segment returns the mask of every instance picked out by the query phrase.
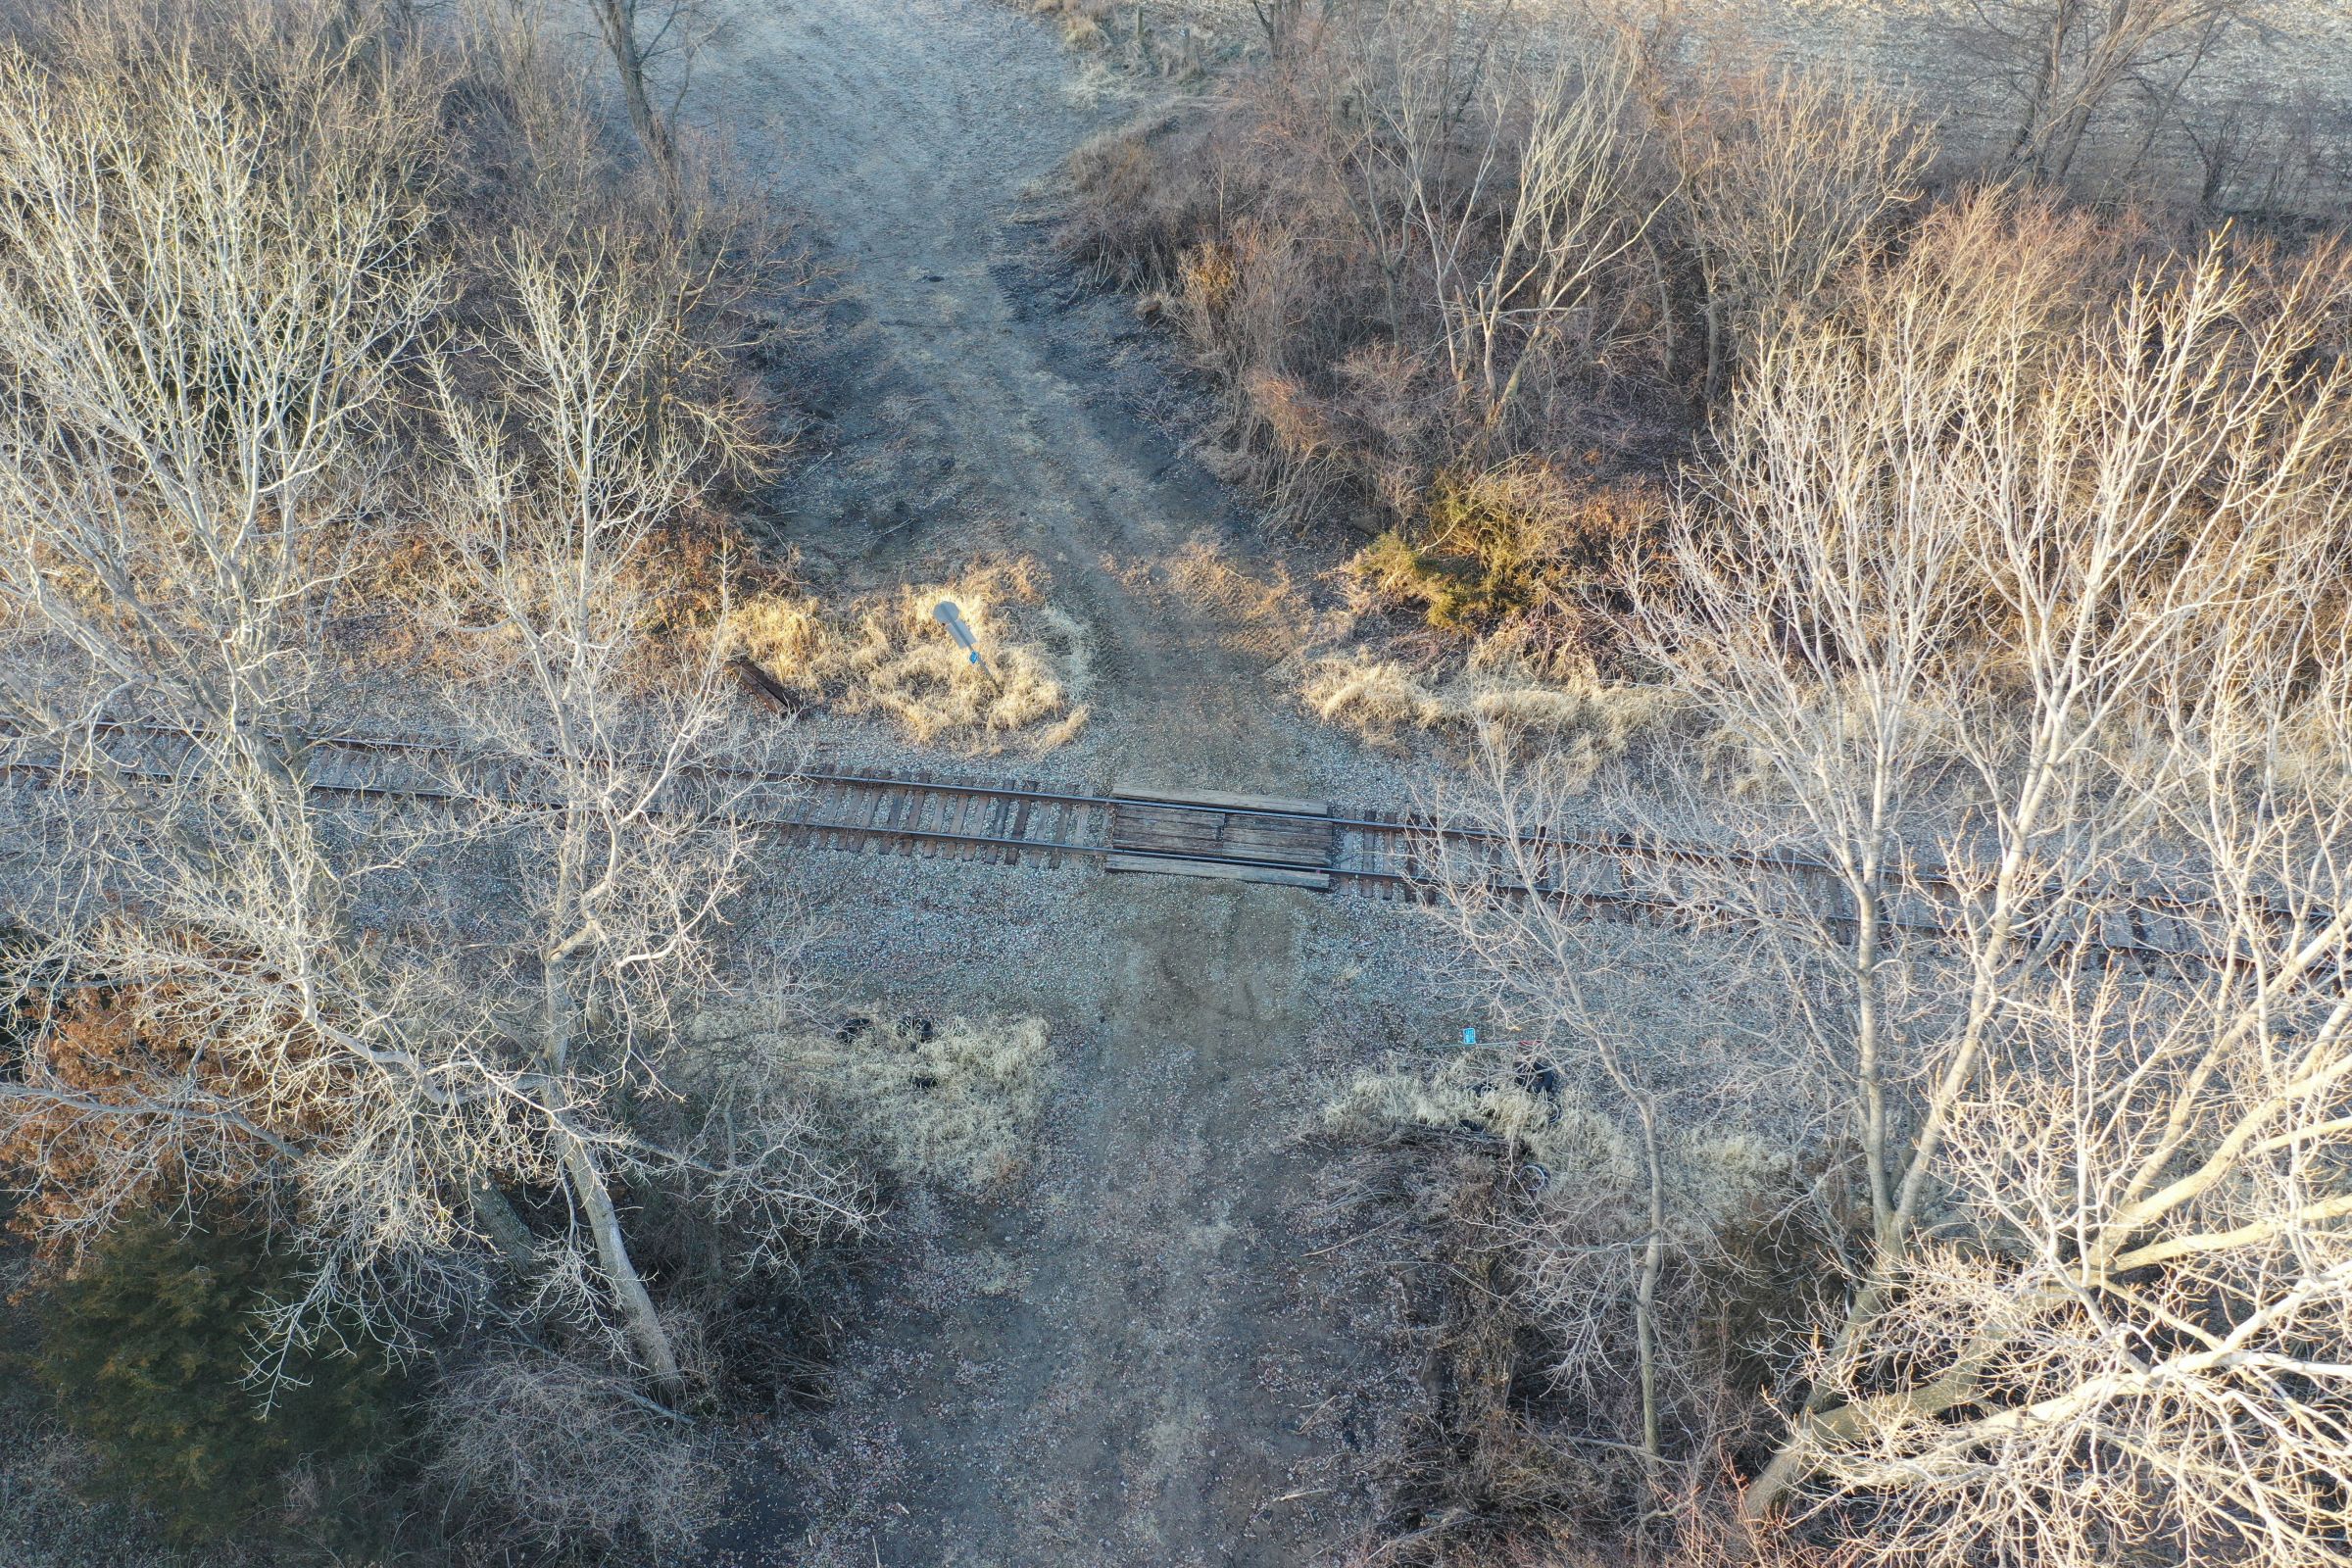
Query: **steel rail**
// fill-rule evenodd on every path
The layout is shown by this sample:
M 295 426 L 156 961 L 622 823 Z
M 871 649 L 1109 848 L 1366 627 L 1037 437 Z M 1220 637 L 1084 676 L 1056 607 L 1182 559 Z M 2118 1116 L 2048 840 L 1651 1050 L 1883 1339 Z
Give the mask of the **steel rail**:
M 1541 828 L 1523 837 L 1486 828 L 1447 827 L 1420 814 L 1393 821 L 1261 808 L 1202 807 L 1200 803 L 1133 794 L 1113 796 L 970 781 L 898 778 L 843 770 L 773 770 L 720 762 L 690 761 L 674 764 L 682 773 L 789 786 L 831 785 L 849 789 L 966 797 L 1114 810 L 1123 806 L 1217 811 L 1225 815 L 1314 822 L 1396 841 L 1435 838 L 1442 843 L 1503 845 L 1592 856 L 1622 863 L 1641 860 L 1838 876 L 1829 861 L 1802 856 L 1640 839 L 1630 834 L 1571 835 Z M 1275 863 L 1248 857 L 1005 837 L 874 822 L 844 822 L 760 813 L 752 822 L 809 834 L 832 833 L 1054 853 L 1182 860 L 1245 869 Z M 305 750 L 332 750 L 496 761 L 496 755 L 471 756 L 461 746 L 415 738 L 333 735 L 292 738 Z M 308 779 L 307 788 L 356 798 L 404 798 L 460 802 L 484 796 L 416 784 L 349 784 Z M 1571 893 L 1568 889 L 1515 880 L 1483 884 L 1497 892 L 1607 902 L 1615 906 L 1663 909 L 1686 906 L 1628 894 Z M 194 743 L 211 737 L 209 731 L 144 721 L 101 720 L 75 726 L 68 733 L 147 735 Z M 1367 882 L 1421 888 L 1434 885 L 1426 875 L 1338 864 L 1314 868 L 1341 882 Z M 2142 891 L 2131 903 L 2134 913 L 2181 912 L 2214 907 L 2215 903 Z M 1896 891 L 1959 890 L 1957 880 L 1938 869 L 1903 872 Z M 1897 929 L 1948 933 L 1952 923 L 1888 914 L 1881 919 Z M 56 774 L 66 763 L 0 763 L 0 775 Z M 2301 915 L 2273 904 L 2259 911 L 2272 920 L 2315 922 L 2328 918 L 2324 910 Z M 126 776 L 157 781 L 177 777 L 172 770 L 114 762 Z M 493 794 L 487 798 L 509 806 L 554 809 L 561 804 Z M 2177 951 L 2146 944 L 2102 944 L 2113 951 L 2161 954 Z M 1850 926 L 1855 916 L 1815 909 L 1807 917 Z M 0 727 L 0 735 L 31 740 L 20 731 Z
M 1250 870 L 1285 869 L 1311 870 L 1239 857 L 1042 839 L 961 833 L 949 830 L 794 817 L 754 817 L 754 825 L 778 827 L 804 834 L 834 832 L 879 843 L 900 839 L 1107 858 L 1113 856 Z M 1482 892 L 1542 897 L 1596 908 L 1638 910 L 1688 915 L 1686 906 L 1627 894 L 1503 883 L 1484 885 Z M 1089 797 L 1042 794 L 990 786 L 970 787 L 845 774 L 845 781 L 866 786 L 891 786 L 915 791 L 1106 804 Z M 355 797 L 468 801 L 479 797 L 416 786 L 354 785 L 308 781 L 304 787 L 315 793 Z M 1345 867 L 1321 869 L 1336 889 L 1346 882 L 1368 881 L 1399 886 L 1424 899 L 1435 895 L 1430 881 L 1401 872 Z M 28 773 L 54 778 L 62 769 L 51 763 L 0 762 L 0 777 Z M 120 773 L 135 779 L 168 781 L 179 775 L 153 768 L 118 767 Z M 561 803 L 501 799 L 498 804 L 554 810 Z M 1938 932 L 1945 928 L 1927 924 L 1922 929 Z M 1393 829 L 1396 824 L 1368 824 Z M 1851 917 L 1829 915 L 1835 921 Z

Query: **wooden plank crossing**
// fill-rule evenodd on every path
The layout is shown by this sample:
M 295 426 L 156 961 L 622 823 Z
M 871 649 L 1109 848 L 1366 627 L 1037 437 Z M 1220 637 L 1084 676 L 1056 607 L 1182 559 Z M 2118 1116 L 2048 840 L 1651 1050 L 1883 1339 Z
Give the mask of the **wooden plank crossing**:
M 1219 877 L 1328 890 L 1336 839 L 1328 802 L 1200 791 L 1178 792 L 1120 785 L 1111 789 L 1110 854 L 1105 869 Z
M 1292 818 L 1266 818 L 1188 808 L 1145 807 L 1123 802 L 1113 809 L 1111 848 L 1120 851 L 1139 851 L 1215 856 L 1275 864 L 1328 868 L 1334 839 L 1330 823 Z

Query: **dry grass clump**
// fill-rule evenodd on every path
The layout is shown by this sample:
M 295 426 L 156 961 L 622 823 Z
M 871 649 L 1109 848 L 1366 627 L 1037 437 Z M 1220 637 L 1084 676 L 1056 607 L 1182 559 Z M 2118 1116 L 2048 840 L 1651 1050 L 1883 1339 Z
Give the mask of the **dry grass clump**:
M 1200 38 L 1189 21 L 1179 21 L 1171 27 L 1156 26 L 1148 7 L 1133 0 L 1027 0 L 1030 13 L 1054 19 L 1065 47 L 1093 56 L 1082 69 L 1078 96 L 1089 100 L 1117 91 L 1122 80 L 1137 76 L 1185 79 L 1200 77 L 1204 69 Z
M 1544 1169 L 1542 1208 L 1607 1200 L 1631 1208 L 1644 1181 L 1642 1148 L 1632 1129 L 1603 1110 L 1581 1086 L 1538 1054 L 1512 1062 L 1490 1051 L 1454 1053 L 1426 1070 L 1366 1072 L 1358 1075 L 1322 1109 L 1321 1131 L 1356 1143 L 1377 1143 L 1424 1133 L 1482 1138 Z M 1667 1140 L 1679 1204 L 1704 1231 L 1734 1221 L 1789 1170 L 1788 1154 L 1742 1129 L 1711 1123 L 1680 1130 Z
M 1629 1192 L 1638 1183 L 1640 1151 L 1631 1138 L 1578 1093 L 1533 1073 L 1519 1074 L 1488 1053 L 1461 1053 L 1426 1072 L 1391 1071 L 1359 1074 L 1323 1110 L 1323 1131 L 1354 1141 L 1375 1142 L 1409 1132 L 1467 1133 L 1494 1140 L 1544 1167 L 1553 1179 L 1598 1189 Z
M 1655 687 L 1605 681 L 1588 663 L 1539 675 L 1517 662 L 1476 662 L 1450 675 L 1433 676 L 1360 647 L 1350 653 L 1322 655 L 1305 662 L 1299 686 L 1301 703 L 1316 718 L 1349 729 L 1380 750 L 1403 753 L 1416 733 L 1446 742 L 1462 741 L 1482 731 L 1501 731 L 1579 762 L 1586 775 L 1640 737 L 1665 723 L 1677 710 L 1673 696 Z
M 1083 626 L 1049 600 L 1044 569 L 1031 558 L 975 568 L 949 582 L 903 587 L 833 610 L 807 593 L 791 590 L 761 595 L 738 607 L 728 624 L 735 647 L 783 686 L 838 712 L 885 716 L 919 744 L 949 744 L 973 753 L 997 753 L 1016 744 L 1041 753 L 1077 735 L 1090 714 L 1081 698 L 1090 680 L 1091 639 Z M 973 665 L 932 611 L 942 599 L 956 602 L 979 642 L 987 672 Z
M 1078 49 L 1100 49 L 1109 41 L 1105 26 L 1113 12 L 1112 0 L 1030 0 L 1029 8 L 1032 13 L 1053 18 L 1058 26 L 1065 46 Z
M 1199 123 L 1164 109 L 1144 120 L 1087 140 L 1071 155 L 1066 172 L 1076 195 L 1063 214 L 1060 243 L 1102 281 L 1152 286 L 1173 275 L 1183 257 L 1214 220 L 1213 192 L 1176 173 L 1181 164 L 1200 153 L 1203 132 Z M 1164 306 L 1165 294 L 1146 300 Z
M 917 1019 L 858 1020 L 839 1035 L 805 1047 L 823 1093 L 840 1102 L 849 1117 L 869 1135 L 889 1166 L 904 1177 L 977 1189 L 1002 1179 L 1017 1167 L 1042 1105 L 1052 1068 L 1046 1026 L 1042 1019 L 977 1020 L 956 1018 L 940 1023 Z

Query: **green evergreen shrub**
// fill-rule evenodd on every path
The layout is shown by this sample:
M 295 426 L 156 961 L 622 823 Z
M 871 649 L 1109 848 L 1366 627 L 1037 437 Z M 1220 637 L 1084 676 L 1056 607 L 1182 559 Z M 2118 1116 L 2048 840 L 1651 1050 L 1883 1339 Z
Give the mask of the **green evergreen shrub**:
M 399 1389 L 382 1353 L 371 1345 L 292 1357 L 272 1391 L 248 1380 L 260 1308 L 295 1285 L 295 1264 L 253 1231 L 221 1225 L 186 1230 L 150 1218 L 117 1229 L 74 1272 L 43 1293 L 39 1372 L 66 1423 L 97 1451 L 107 1480 L 153 1509 L 175 1539 L 196 1544 L 268 1524 L 284 1512 L 290 1484 L 299 1481 L 309 1515 L 343 1535 L 357 1516 L 339 1494 L 357 1493 L 380 1467 L 399 1436 Z

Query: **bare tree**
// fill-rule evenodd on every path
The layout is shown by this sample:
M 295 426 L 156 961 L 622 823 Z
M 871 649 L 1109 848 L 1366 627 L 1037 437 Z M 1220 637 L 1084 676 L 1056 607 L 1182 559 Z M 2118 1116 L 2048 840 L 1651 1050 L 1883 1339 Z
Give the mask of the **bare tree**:
M 363 1250 L 398 1216 L 431 1230 L 436 1206 L 413 1190 L 416 1152 L 451 1129 L 433 1067 L 404 1047 L 385 1008 L 404 994 L 369 972 L 357 948 L 351 893 L 308 801 L 302 736 L 332 701 L 323 630 L 347 563 L 366 548 L 380 485 L 373 445 L 393 376 L 414 353 L 442 285 L 416 196 L 424 129 L 394 92 L 378 99 L 326 71 L 304 82 L 313 115 L 345 132 L 305 162 L 185 57 L 149 78 L 10 64 L 0 122 L 8 146 L 9 282 L 0 334 L 13 384 L 0 480 L 7 529 L 4 588 L 30 679 L 11 689 L 19 726 L 64 748 L 63 762 L 108 798 L 55 797 L 60 896 L 30 923 L 57 933 L 56 972 L 126 986 L 156 1032 L 203 1041 L 206 1070 L 94 1091 L 55 1072 L 40 1040 L 6 1095 L 11 1122 L 37 1145 L 99 1130 L 116 1162 L 89 1171 L 75 1215 L 101 1226 L 162 1174 L 194 1179 L 257 1164 L 288 1174 L 322 1145 L 344 1156 L 306 1171 L 307 1205 Z M 111 780 L 99 720 L 143 711 L 192 730 L 187 765 L 170 788 Z M 449 1282 L 430 1267 L 404 1283 L 431 1296 Z
M 1580 325 L 1594 345 L 1609 340 L 1611 324 L 1597 318 L 1604 278 L 1634 255 L 1664 202 L 1645 198 L 1638 172 L 1645 145 L 1628 44 L 1591 44 L 1552 67 L 1505 56 L 1466 69 L 1451 46 L 1398 59 L 1378 109 L 1382 130 L 1362 142 L 1357 158 L 1384 164 L 1400 209 L 1394 225 L 1416 251 L 1416 267 L 1443 325 L 1440 343 L 1458 402 L 1490 438 L 1500 429 L 1533 369 L 1544 366 L 1559 342 Z
M 2221 33 L 2245 11 L 2244 0 L 1978 0 L 1974 7 L 1991 62 L 2013 79 L 2018 97 L 2018 117 L 2005 157 L 2010 168 L 2061 181 L 2077 171 L 2086 136 L 2127 88 L 2138 88 L 2151 104 L 2149 135 L 2141 139 L 2135 157 L 2144 157 L 2155 129 L 2179 103 L 2183 86 L 2204 63 Z
M 1984 1549 L 2084 1563 L 2150 1533 L 2311 1562 L 2339 1529 L 2337 1383 L 2352 1273 L 2338 1258 L 2352 1207 L 2328 1150 L 2344 1113 L 2342 809 L 2331 785 L 2341 740 L 2332 692 L 2287 671 L 2335 668 L 2342 466 L 2352 455 L 2352 381 L 2307 357 L 2346 301 L 2341 260 L 2231 259 L 2216 247 L 2074 327 L 2042 306 L 1984 316 L 1913 263 L 1848 323 L 1765 352 L 1727 424 L 1712 508 L 1677 533 L 1674 590 L 1643 601 L 1648 651 L 1717 726 L 1716 756 L 1752 770 L 1740 811 L 1721 811 L 1721 766 L 1684 804 L 1743 851 L 1804 846 L 1838 894 L 1799 901 L 1769 875 L 1712 878 L 1701 903 L 1781 935 L 1783 962 L 1831 1069 L 1870 1239 L 1779 1451 L 1745 1495 L 1751 1518 L 1800 1502 L 1886 1560 L 1962 1562 Z M 2117 968 L 2111 945 L 2155 910 L 2146 974 Z
M 683 662 L 648 644 L 657 610 L 644 576 L 651 545 L 703 469 L 754 445 L 726 408 L 677 394 L 694 348 L 684 333 L 695 281 L 646 254 L 597 248 L 576 256 L 528 249 L 512 260 L 507 278 L 516 308 L 489 349 L 503 374 L 505 418 L 478 415 L 443 381 L 441 402 L 464 484 L 449 506 L 448 548 L 466 564 L 447 614 L 466 649 L 466 677 L 453 696 L 498 765 L 452 781 L 472 786 L 484 829 L 512 842 L 525 915 L 499 989 L 532 999 L 519 1040 L 538 1085 L 583 1085 L 592 1104 L 657 1091 L 681 1000 L 720 989 L 710 939 L 719 905 L 741 882 L 743 787 L 719 785 L 706 764 L 726 739 L 724 649 L 712 635 Z M 599 1275 L 612 1287 L 638 1357 L 664 1386 L 678 1382 L 677 1359 L 624 1237 L 611 1187 L 614 1173 L 680 1177 L 716 1195 L 751 1236 L 810 1239 L 865 1219 L 853 1186 L 803 1154 L 799 1116 L 789 1104 L 728 1103 L 686 1145 L 655 1149 L 581 1107 L 551 1107 L 550 1137 Z
M 610 254 L 517 250 L 504 279 L 506 314 L 465 369 L 423 335 L 443 287 L 417 160 L 432 125 L 397 82 L 325 74 L 312 107 L 348 95 L 334 133 L 290 149 L 185 55 L 145 75 L 75 75 L 10 61 L 0 108 L 8 188 L 0 349 L 14 391 L 0 420 L 0 597 L 22 669 L 10 715 L 59 785 L 37 798 L 53 883 L 13 889 L 26 923 L 52 937 L 13 977 L 37 1002 L 95 987 L 130 1013 L 125 1050 L 97 1073 L 69 1055 L 71 1009 L 48 1005 L 0 1096 L 6 1143 L 33 1185 L 73 1184 L 74 1200 L 43 1210 L 85 1235 L 162 1188 L 256 1203 L 312 1261 L 309 1290 L 275 1314 L 282 1343 L 354 1319 L 394 1340 L 436 1312 L 492 1305 L 489 1278 L 508 1276 L 525 1312 L 617 1327 L 619 1354 L 673 1393 L 681 1365 L 626 1237 L 628 1183 L 658 1184 L 728 1220 L 752 1264 L 788 1263 L 811 1237 L 863 1223 L 860 1189 L 818 1152 L 774 1064 L 748 1061 L 690 1100 L 663 1080 L 679 1011 L 717 986 L 713 915 L 744 854 L 743 798 L 701 769 L 717 738 L 715 650 L 675 662 L 657 651 L 641 586 L 648 534 L 686 501 L 704 465 L 742 444 L 730 415 L 696 396 L 690 274 Z M 383 519 L 434 493 L 430 459 L 386 471 L 395 377 L 439 390 L 450 449 L 442 549 L 472 576 L 443 666 L 461 670 L 444 722 L 471 753 L 442 783 L 473 807 L 453 816 L 331 808 L 311 786 L 321 761 L 307 737 L 350 722 L 361 673 L 339 657 L 340 588 L 382 543 Z M 156 763 L 109 721 L 146 716 L 174 726 Z M 491 376 L 507 416 L 473 416 L 458 375 Z
M 1817 1076 L 1762 1112 L 1752 1065 L 1725 1106 L 1823 1170 L 1805 1227 L 1838 1274 L 1822 1321 L 1788 1335 L 1777 1450 L 1740 1498 L 1750 1528 L 1792 1514 L 1871 1561 L 2095 1563 L 2145 1541 L 2277 1564 L 2342 1560 L 2345 1347 L 2352 1342 L 2352 1076 L 2347 914 L 2342 474 L 2352 470 L 2352 374 L 2312 355 L 2352 304 L 2343 257 L 2212 249 L 2140 277 L 2107 308 L 2081 298 L 2084 234 L 2000 198 L 1981 198 L 1850 293 L 1834 321 L 1762 342 L 1674 533 L 1662 588 L 1635 588 L 1644 656 L 1672 678 L 1684 715 L 1600 787 L 1661 836 L 1722 853 L 1588 863 L 1560 824 L 1592 811 L 1580 770 L 1491 748 L 1474 845 L 1433 846 L 1456 938 L 1507 1006 L 1555 1035 L 1558 1070 L 1612 1088 L 1642 1160 L 1612 1203 L 1521 1222 L 1519 1265 L 1566 1357 L 1609 1322 L 1629 1325 L 1640 1438 L 1651 1474 L 1707 1413 L 1677 1273 L 1714 1245 L 1667 1102 L 1693 1092 L 1686 1043 L 1620 1041 L 1633 950 L 1574 902 L 1626 889 L 1740 937 L 1676 943 L 1669 987 L 1711 953 L 1710 990 L 1763 976 Z
M 1782 313 L 1827 301 L 1838 278 L 1878 244 L 1891 216 L 1918 195 L 1915 182 L 1932 156 L 1932 144 L 1901 107 L 1853 79 L 1826 71 L 1798 73 L 1782 67 L 1726 83 L 1729 92 L 1697 94 L 1677 122 L 1670 146 L 1680 172 L 1684 226 L 1705 287 L 1706 397 L 1719 396 L 1733 368 L 1733 348 L 1778 328 Z

